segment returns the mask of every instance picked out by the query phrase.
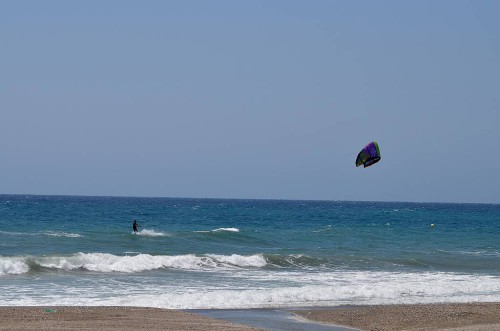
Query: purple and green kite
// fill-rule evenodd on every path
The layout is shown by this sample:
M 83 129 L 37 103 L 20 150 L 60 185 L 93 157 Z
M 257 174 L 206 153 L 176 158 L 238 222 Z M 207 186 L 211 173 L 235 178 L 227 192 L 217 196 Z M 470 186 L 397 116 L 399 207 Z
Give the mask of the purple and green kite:
M 364 166 L 364 168 L 368 167 L 378 162 L 381 158 L 380 150 L 378 145 L 377 142 L 371 142 L 363 148 L 358 155 L 356 161 L 356 167 L 360 166 L 362 163 Z

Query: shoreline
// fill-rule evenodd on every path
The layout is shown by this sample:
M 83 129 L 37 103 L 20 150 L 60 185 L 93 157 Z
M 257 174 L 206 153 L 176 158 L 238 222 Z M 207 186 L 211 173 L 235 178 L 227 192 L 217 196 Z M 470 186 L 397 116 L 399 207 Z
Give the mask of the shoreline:
M 222 309 L 200 310 L 193 310 L 194 313 L 213 318 L 220 319 L 240 324 L 247 325 L 271 331 L 291 330 L 298 331 L 357 331 L 359 330 L 338 325 L 323 323 L 299 317 L 289 309 L 281 308 L 254 308 L 252 309 Z
M 500 330 L 500 303 L 495 302 L 485 303 L 477 303 L 453 303 L 380 305 L 362 306 L 348 306 L 333 308 L 316 308 L 294 309 L 290 310 L 299 318 L 337 326 L 344 326 L 361 330 L 373 330 L 396 331 L 408 330 L 431 331 L 443 330 L 454 331 L 485 331 Z
M 40 331 L 51 330 L 131 330 L 230 330 L 239 331 L 262 330 L 343 330 L 378 330 L 395 331 L 406 330 L 433 331 L 438 330 L 459 331 L 475 331 L 500 330 L 500 303 L 443 303 L 437 304 L 393 305 L 302 308 L 219 309 L 191 310 L 180 310 L 139 307 L 91 306 L 0 306 L 0 330 L 36 330 Z

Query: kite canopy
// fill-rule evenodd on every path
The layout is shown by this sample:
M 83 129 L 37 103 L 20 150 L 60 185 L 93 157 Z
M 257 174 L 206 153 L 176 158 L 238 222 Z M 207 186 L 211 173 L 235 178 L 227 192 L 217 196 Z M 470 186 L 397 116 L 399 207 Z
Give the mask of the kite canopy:
M 356 167 L 361 166 L 359 165 L 363 164 L 365 168 L 370 166 L 378 162 L 381 158 L 379 147 L 377 143 L 378 142 L 371 142 L 362 149 L 358 155 L 356 161 Z

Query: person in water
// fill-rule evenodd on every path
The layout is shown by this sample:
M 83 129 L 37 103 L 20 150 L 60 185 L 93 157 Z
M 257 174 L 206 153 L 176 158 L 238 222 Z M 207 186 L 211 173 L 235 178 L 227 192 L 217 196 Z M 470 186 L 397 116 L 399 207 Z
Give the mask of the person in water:
M 138 232 L 138 228 L 137 230 L 138 225 L 136 220 L 134 220 L 133 225 L 133 232 L 136 233 Z

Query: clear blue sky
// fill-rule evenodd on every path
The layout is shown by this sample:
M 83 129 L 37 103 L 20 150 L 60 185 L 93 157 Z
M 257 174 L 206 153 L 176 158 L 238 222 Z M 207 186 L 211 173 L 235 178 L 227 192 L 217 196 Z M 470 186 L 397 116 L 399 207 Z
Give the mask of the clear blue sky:
M 469 202 L 500 203 L 500 1 L 192 1 L 1 1 L 0 11 L 0 193 L 240 198 Z M 354 161 L 361 148 L 373 139 L 379 142 L 383 159 L 372 168 L 355 168 Z

